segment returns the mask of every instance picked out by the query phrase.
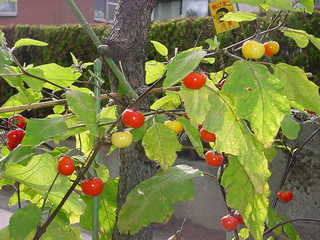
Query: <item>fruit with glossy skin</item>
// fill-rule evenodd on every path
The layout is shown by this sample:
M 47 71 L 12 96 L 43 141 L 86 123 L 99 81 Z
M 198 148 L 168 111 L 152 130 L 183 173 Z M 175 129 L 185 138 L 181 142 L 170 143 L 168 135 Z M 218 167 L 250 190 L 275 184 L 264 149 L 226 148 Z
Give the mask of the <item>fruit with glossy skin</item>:
M 280 50 L 280 46 L 279 46 L 278 42 L 274 41 L 271 41 L 264 43 L 265 52 L 265 56 L 272 56 L 276 55 L 279 51 Z
M 234 218 L 236 217 L 229 215 L 227 215 L 225 216 L 220 219 L 220 223 L 224 230 L 228 231 L 232 231 L 236 229 L 239 223 L 237 219 L 238 218 Z
M 206 163 L 210 166 L 217 166 L 215 167 L 223 165 L 224 161 L 224 156 L 220 154 L 218 154 L 214 151 L 209 151 L 205 153 L 205 157 Z
M 124 131 L 122 132 L 117 132 L 113 133 L 111 137 L 111 141 L 114 146 L 118 148 L 123 148 L 127 147 L 132 143 L 133 139 L 133 135 L 128 131 Z
M 206 81 L 206 77 L 203 73 L 199 73 L 193 72 L 191 73 L 189 73 L 182 81 L 185 87 L 191 89 L 198 89 L 202 88 Z
M 202 140 L 206 142 L 215 142 L 216 140 L 216 136 L 215 134 L 210 132 L 206 130 L 202 127 L 200 130 L 200 135 Z
M 123 124 L 128 127 L 137 128 L 141 127 L 144 123 L 144 115 L 139 111 L 132 109 L 126 109 L 121 115 L 121 119 Z
M 277 194 L 277 198 L 283 202 L 286 203 L 292 200 L 293 198 L 293 193 L 290 191 L 279 191 Z
M 8 132 L 6 136 L 6 144 L 8 148 L 8 149 L 12 151 L 14 149 L 20 144 L 23 139 L 25 135 L 25 131 L 21 129 L 16 129 Z
M 184 131 L 183 126 L 181 122 L 177 120 L 168 120 L 164 122 L 164 125 L 168 128 L 179 134 L 180 133 L 182 133 Z
M 96 196 L 102 193 L 104 188 L 104 184 L 102 180 L 99 178 L 92 178 L 90 179 L 89 179 L 82 181 L 80 185 L 83 192 L 85 194 L 89 196 Z
M 64 156 L 60 158 L 58 162 L 57 169 L 59 173 L 65 176 L 69 176 L 70 175 L 74 172 L 75 168 L 75 165 L 73 159 L 67 156 Z
M 263 44 L 259 42 L 252 40 L 247 40 L 242 46 L 242 53 L 245 58 L 250 59 L 258 59 L 264 56 L 265 52 L 265 49 Z
M 19 128 L 24 129 L 27 123 L 25 118 L 21 115 L 19 114 L 17 114 L 13 116 L 8 119 L 8 120 L 9 127 L 15 127 Z
M 234 216 L 238 221 L 239 224 L 244 225 L 244 221 L 242 216 L 241 215 L 239 211 L 235 211 L 233 215 L 234 215 Z

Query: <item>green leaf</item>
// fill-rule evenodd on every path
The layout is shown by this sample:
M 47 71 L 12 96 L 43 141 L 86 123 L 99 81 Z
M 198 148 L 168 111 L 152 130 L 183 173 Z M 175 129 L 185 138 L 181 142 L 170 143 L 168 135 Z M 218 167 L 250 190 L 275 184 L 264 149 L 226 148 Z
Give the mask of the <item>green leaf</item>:
M 4 177 L 12 180 L 17 181 L 29 187 L 37 192 L 42 195 L 45 195 L 57 173 L 56 168 L 57 163 L 57 159 L 49 154 L 42 154 L 35 156 L 30 160 L 26 166 L 24 166 L 17 164 L 7 164 L 4 174 Z M 49 195 L 48 199 L 53 205 L 58 205 L 72 184 L 69 179 L 62 176 L 59 176 L 57 180 L 52 189 Z M 62 208 L 65 212 L 80 215 L 83 213 L 85 206 L 83 202 L 80 198 L 78 193 L 74 192 L 68 199 Z
M 157 41 L 150 41 L 153 45 L 157 51 L 157 52 L 163 56 L 168 56 L 168 50 L 166 46 L 161 43 Z
M 281 234 L 284 232 L 290 239 L 291 240 L 301 240 L 301 239 L 298 232 L 295 229 L 293 224 L 292 223 L 288 223 L 281 227 L 280 227 L 274 230 L 273 232 L 277 234 Z M 272 227 L 279 223 L 286 221 L 287 221 L 287 219 L 281 216 L 280 217 L 274 208 L 269 207 L 268 212 L 268 227 Z
M 178 119 L 183 125 L 184 130 L 188 136 L 190 140 L 190 141 L 199 155 L 199 156 L 203 156 L 204 149 L 203 148 L 202 142 L 200 138 L 200 134 L 198 128 L 191 125 L 190 121 L 183 117 L 179 117 Z
M 317 38 L 312 35 L 309 34 L 309 36 L 310 40 L 315 47 L 320 50 L 320 38 Z
M 220 19 L 223 21 L 233 21 L 237 22 L 248 21 L 252 21 L 256 19 L 257 17 L 258 16 L 254 13 L 244 12 L 229 12 Z
M 166 71 L 166 67 L 163 63 L 155 61 L 156 60 L 150 60 L 152 61 L 148 61 L 145 63 L 146 79 L 146 84 L 150 84 L 156 81 L 162 77 Z
M 199 89 L 194 90 L 186 88 L 187 87 L 182 86 L 180 91 L 180 95 L 182 99 L 183 103 L 184 101 L 185 110 L 190 119 L 192 125 L 197 126 L 203 122 L 206 117 L 207 114 L 210 109 L 209 97 L 211 93 L 209 89 L 205 87 L 203 87 Z
M 177 83 L 190 73 L 195 69 L 196 69 L 206 54 L 206 51 L 202 50 L 188 51 L 189 50 L 179 53 L 167 66 L 167 72 L 166 77 L 163 84 L 164 87 L 169 87 Z
M 314 2 L 316 1 L 312 0 L 299 0 L 300 4 L 302 4 L 305 8 L 308 13 L 312 13 L 314 10 Z
M 41 240 L 58 240 L 56 239 L 63 240 L 82 240 L 82 238 L 80 234 L 80 228 L 75 226 L 66 225 L 62 225 L 55 222 L 51 223 L 44 234 L 41 238 Z
M 20 145 L 12 151 L 11 150 L 10 154 L 1 159 L 1 164 L 6 163 L 23 163 L 28 160 L 33 156 L 35 155 L 36 151 L 34 148 L 28 146 L 24 146 Z
M 242 228 L 239 232 L 239 237 L 241 237 L 241 239 L 248 239 L 250 235 L 249 229 L 247 228 Z
M 229 156 L 228 160 L 228 165 L 222 176 L 222 183 L 227 193 L 226 197 L 228 206 L 238 210 L 242 216 L 246 225 L 256 240 L 262 240 L 265 226 L 265 221 L 267 218 L 268 210 L 268 201 L 269 191 L 268 186 L 267 179 L 261 183 L 262 192 L 257 192 L 255 187 L 250 178 L 248 177 L 247 172 L 240 163 L 237 157 Z
M 170 91 L 166 91 L 166 93 L 167 95 L 155 101 L 150 107 L 150 109 L 154 109 L 155 110 L 159 109 L 170 110 L 175 109 L 182 104 L 181 103 L 181 102 L 179 94 L 176 92 Z
M 2 108 L 12 107 L 22 105 L 26 105 L 39 102 L 42 98 L 42 94 L 40 92 L 36 92 L 29 88 L 30 89 L 20 89 L 19 93 L 16 94 L 10 97 L 1 107 Z M 13 114 L 11 113 L 2 113 L 1 112 L 0 117 L 9 117 Z M 15 111 L 15 113 L 19 113 L 23 111 L 21 110 L 19 111 Z
M 204 128 L 216 134 L 217 138 L 215 145 L 216 151 L 223 152 L 230 154 L 237 155 L 240 163 L 254 187 L 256 192 L 261 193 L 263 192 L 265 183 L 270 175 L 268 168 L 268 161 L 265 156 L 263 147 L 261 143 L 257 141 L 256 137 L 250 133 L 244 122 L 235 115 L 234 107 L 231 103 L 230 99 L 213 86 L 210 86 L 211 92 L 209 99 L 211 104 L 209 112 L 204 123 Z
M 118 179 L 109 179 L 105 184 L 104 191 L 99 197 L 99 224 L 102 231 L 104 235 L 106 235 L 107 239 L 111 239 L 112 234 L 113 230 L 116 220 L 117 200 L 118 184 Z M 83 198 L 86 203 L 87 207 L 84 213 L 80 218 L 80 226 L 87 230 L 92 231 L 92 222 L 93 216 L 92 218 L 93 208 L 93 198 L 85 196 Z
M 56 107 L 55 105 L 53 109 L 54 113 L 59 114 L 63 113 L 65 110 L 65 106 L 61 105 L 57 105 Z
M 284 95 L 284 85 L 282 80 L 271 74 L 266 66 L 259 64 L 251 63 L 243 61 L 238 61 L 233 66 L 233 72 L 228 76 L 228 81 L 223 87 L 222 92 L 229 95 L 235 103 L 235 108 L 238 116 L 248 120 L 253 131 L 259 140 L 267 147 L 271 146 L 279 130 L 282 121 L 285 115 L 289 113 L 290 108 L 288 100 Z
M 14 240 L 25 240 L 26 237 L 34 230 L 35 230 L 38 225 L 41 221 L 41 210 L 37 207 L 34 205 L 30 205 L 19 209 L 11 216 L 9 226 L 10 237 Z
M 18 48 L 24 46 L 38 46 L 43 47 L 41 46 L 45 46 L 49 45 L 45 42 L 40 41 L 28 38 L 22 38 L 15 42 L 14 47 L 14 48 Z
M 33 118 L 35 119 L 29 119 L 28 122 L 26 130 L 26 134 L 22 142 L 22 145 L 28 146 L 32 146 L 37 145 L 54 137 L 63 135 L 64 133 L 68 131 L 67 125 L 66 124 L 64 118 L 55 118 L 37 119 Z
M 72 58 L 73 63 L 75 66 L 79 66 L 79 61 L 78 60 L 72 52 L 70 52 L 70 54 Z
M 301 129 L 300 124 L 293 119 L 290 115 L 287 115 L 283 120 L 281 124 L 281 128 L 283 133 L 287 138 L 292 140 L 297 138 Z
M 99 136 L 99 129 L 97 123 L 96 109 L 97 109 L 95 98 L 89 94 L 82 92 L 74 90 L 67 91 L 66 96 L 66 97 L 68 101 L 68 104 L 73 113 L 75 113 L 84 124 L 86 124 L 90 131 L 94 136 Z
M 205 42 L 209 45 L 209 49 L 207 50 L 214 50 L 219 48 L 220 44 L 220 42 L 218 40 L 217 36 L 215 36 L 214 39 L 206 39 Z
M 93 135 L 91 135 L 89 131 L 86 131 L 81 133 L 76 136 L 76 148 L 82 152 L 85 156 L 89 156 L 94 146 L 95 138 Z
M 274 73 L 284 84 L 285 89 L 284 93 L 290 101 L 294 102 L 304 107 L 305 109 L 316 112 L 320 112 L 320 104 L 319 87 L 308 79 L 304 71 L 298 67 L 292 66 L 284 63 L 280 63 L 273 67 Z
M 156 222 L 166 222 L 174 212 L 174 202 L 192 200 L 194 197 L 194 188 L 193 179 L 198 176 L 202 175 L 200 171 L 184 165 L 178 165 L 161 171 L 154 176 L 137 185 L 128 195 L 125 203 L 120 210 L 118 222 L 118 227 L 121 233 L 126 234 L 135 234 L 143 227 L 147 226 L 151 223 Z
M 288 37 L 289 37 L 293 39 L 300 48 L 306 48 L 309 43 L 309 36 L 305 31 L 301 30 L 294 29 L 288 28 L 286 28 L 281 30 L 287 38 Z
M 202 63 L 213 64 L 215 63 L 215 58 L 203 58 L 201 61 Z
M 148 158 L 157 162 L 161 165 L 162 168 L 167 168 L 173 164 L 177 156 L 176 152 L 181 150 L 181 146 L 178 140 L 175 132 L 169 129 L 163 124 L 155 122 L 147 131 L 144 137 L 143 136 L 142 144 L 145 150 L 146 154 Z
M 32 74 L 36 76 L 41 77 L 50 81 L 63 87 L 70 87 L 81 75 L 81 73 L 77 72 L 76 72 L 70 67 L 63 67 L 54 63 L 50 63 L 50 64 L 41 65 L 28 69 L 27 71 Z M 43 87 L 54 90 L 60 89 L 48 83 L 44 83 Z M 33 80 L 35 81 L 39 81 L 41 80 L 35 79 Z

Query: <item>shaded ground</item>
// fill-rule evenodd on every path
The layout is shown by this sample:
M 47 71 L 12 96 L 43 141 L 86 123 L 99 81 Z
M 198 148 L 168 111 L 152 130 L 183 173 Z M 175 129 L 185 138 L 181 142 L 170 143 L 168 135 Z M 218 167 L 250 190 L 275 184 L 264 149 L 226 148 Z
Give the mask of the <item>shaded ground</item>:
M 176 233 L 177 230 L 181 229 L 182 223 L 183 225 L 182 232 L 182 240 L 225 240 L 225 234 L 223 231 L 219 231 L 206 228 L 196 224 L 193 224 L 189 221 L 185 221 L 184 225 L 182 220 L 184 219 L 171 218 L 167 224 L 154 224 L 154 236 L 153 240 L 167 240 L 171 236 Z M 12 213 L 17 207 L 8 208 L 7 204 L 10 194 L 10 190 L 0 190 L 0 229 L 5 227 L 9 224 L 9 220 Z M 92 238 L 88 234 L 84 232 L 83 234 L 84 240 L 89 240 Z M 5 240 L 4 238 L 0 240 Z

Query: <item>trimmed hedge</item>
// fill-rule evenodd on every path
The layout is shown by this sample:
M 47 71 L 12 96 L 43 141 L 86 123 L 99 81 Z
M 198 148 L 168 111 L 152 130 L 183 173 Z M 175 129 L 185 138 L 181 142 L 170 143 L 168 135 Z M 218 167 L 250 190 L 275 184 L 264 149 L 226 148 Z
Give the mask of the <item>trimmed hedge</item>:
M 50 43 L 48 47 L 25 47 L 17 50 L 17 56 L 23 62 L 36 65 L 55 62 L 64 66 L 69 66 L 72 62 L 69 52 L 73 52 L 81 61 L 93 61 L 98 55 L 97 51 L 89 38 L 79 25 L 47 26 L 36 26 L 18 25 L 14 27 L 8 27 L 4 26 L 0 27 L 6 36 L 9 46 L 12 46 L 17 39 L 29 37 Z M 198 45 L 205 45 L 205 40 L 214 36 L 214 27 L 210 17 L 196 18 L 177 19 L 165 22 L 154 22 L 148 39 L 152 40 L 156 40 L 161 42 L 169 48 L 169 52 L 173 53 L 175 48 L 186 49 Z M 275 57 L 274 62 L 286 61 L 290 64 L 299 66 L 303 68 L 307 71 L 316 74 L 314 81 L 319 84 L 320 68 L 319 69 L 320 58 L 319 50 L 310 44 L 306 49 L 299 49 L 293 40 L 285 37 L 279 32 L 270 34 L 269 38 L 278 41 L 281 46 L 281 56 Z M 312 15 L 300 14 L 296 14 L 289 16 L 287 26 L 292 28 L 301 29 L 320 37 L 320 13 L 317 12 Z M 218 35 L 222 47 L 238 41 L 253 34 L 255 30 L 253 25 L 249 23 L 245 23 L 239 29 Z M 147 44 L 147 53 L 148 59 L 164 60 L 154 49 L 151 44 Z M 110 32 L 110 25 L 97 25 L 93 28 L 100 38 L 106 33 Z M 260 23 L 262 30 L 266 25 L 270 16 L 266 16 Z M 225 58 L 216 61 L 226 66 L 230 64 L 229 59 Z M 4 83 L 0 81 L 2 93 L 10 93 L 10 91 L 4 90 Z M 211 67 L 210 71 L 218 70 L 220 66 L 215 65 Z M 0 94 L 0 103 L 3 102 L 4 95 Z

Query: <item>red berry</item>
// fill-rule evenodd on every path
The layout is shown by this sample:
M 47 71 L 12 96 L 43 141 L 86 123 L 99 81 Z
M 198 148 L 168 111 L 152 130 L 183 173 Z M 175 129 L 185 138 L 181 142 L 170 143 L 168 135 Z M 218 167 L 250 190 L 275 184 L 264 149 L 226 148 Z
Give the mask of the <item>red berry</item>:
M 11 151 L 13 151 L 19 144 L 8 142 L 6 144 L 8 149 Z
M 316 115 L 316 112 L 308 110 L 305 110 L 306 112 L 312 115 Z
M 215 151 L 209 151 L 205 153 L 205 159 L 207 164 L 211 166 L 220 166 L 224 163 L 224 159 L 223 155 L 219 154 L 216 154 Z
M 19 114 L 17 114 L 13 116 L 8 119 L 9 126 L 12 127 L 17 127 L 23 129 L 24 129 L 27 123 L 25 118 L 21 115 Z
M 239 224 L 244 225 L 244 221 L 242 216 L 241 215 L 239 211 L 235 211 L 234 213 L 234 217 L 237 219 Z
M 197 73 L 193 72 L 189 74 L 182 80 L 185 87 L 191 89 L 199 89 L 205 84 L 206 80 L 206 76 L 202 73 Z
M 102 180 L 99 178 L 90 178 L 92 179 L 88 179 L 82 182 L 81 185 L 80 185 L 83 192 L 85 194 L 89 196 L 96 196 L 102 193 L 104 188 L 104 184 Z
M 200 135 L 203 141 L 208 142 L 214 142 L 216 141 L 216 137 L 215 134 L 207 131 L 202 127 L 200 130 Z
M 59 159 L 57 167 L 59 173 L 65 176 L 69 176 L 70 175 L 74 172 L 75 168 L 74 160 L 67 156 L 64 156 Z
M 220 223 L 224 229 L 224 230 L 231 231 L 235 230 L 237 227 L 239 223 L 237 219 L 238 218 L 234 218 L 236 217 L 229 215 L 227 215 L 225 216 L 220 219 Z
M 144 116 L 141 112 L 131 109 L 127 109 L 122 113 L 121 118 L 123 124 L 128 127 L 137 128 L 141 127 L 144 123 Z
M 12 150 L 17 146 L 20 144 L 25 134 L 25 131 L 21 129 L 17 129 L 9 131 L 6 137 L 7 139 L 7 145 L 10 150 L 12 149 L 9 148 L 13 148 Z
M 292 200 L 293 198 L 293 193 L 290 191 L 281 191 L 277 193 L 277 198 L 281 200 L 282 202 L 286 203 Z

